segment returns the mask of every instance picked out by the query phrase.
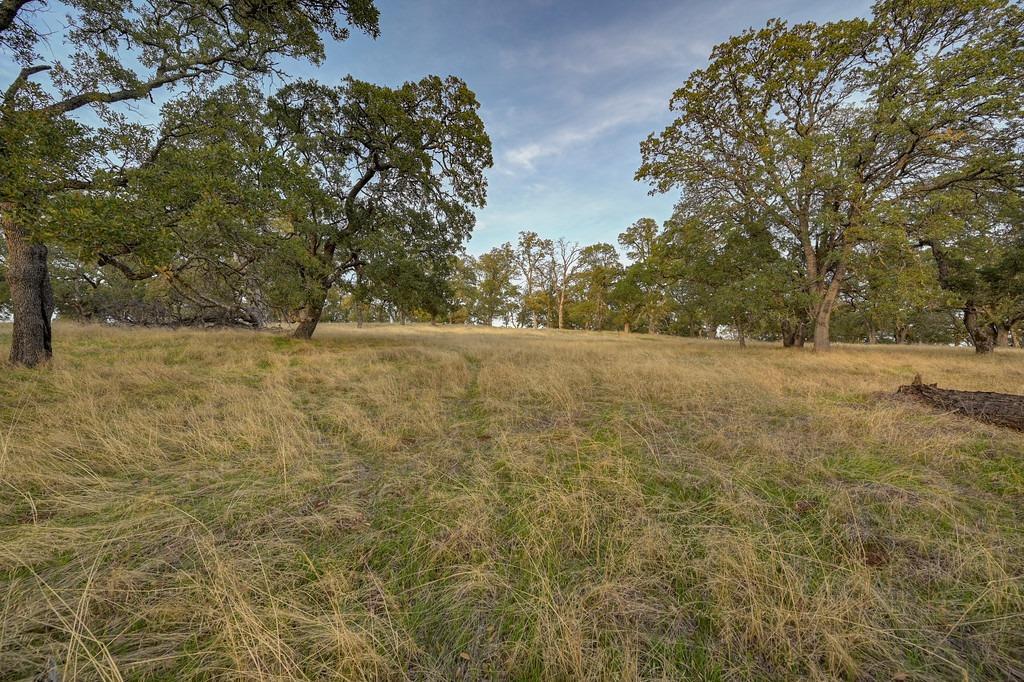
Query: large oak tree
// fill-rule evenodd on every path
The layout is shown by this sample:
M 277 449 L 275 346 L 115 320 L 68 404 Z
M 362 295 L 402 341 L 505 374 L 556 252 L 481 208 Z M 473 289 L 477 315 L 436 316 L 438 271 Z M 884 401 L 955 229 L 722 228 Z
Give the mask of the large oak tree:
M 44 60 L 36 48 L 43 35 L 43 0 L 14 0 L 0 5 L 0 44 L 21 67 L 0 100 L 0 220 L 6 241 L 8 278 L 15 322 L 10 361 L 30 366 L 45 361 L 52 354 L 50 323 L 54 305 L 47 266 L 47 241 L 61 241 L 60 225 L 43 221 L 47 201 L 63 192 L 91 188 L 96 165 L 117 165 L 122 159 L 108 157 L 103 143 L 125 123 L 115 105 L 147 98 L 159 89 L 199 89 L 223 77 L 244 77 L 275 72 L 279 58 L 324 59 L 323 35 L 344 40 L 351 25 L 375 35 L 378 29 L 378 12 L 371 0 L 293 0 L 266 2 L 259 0 L 69 0 L 58 52 L 67 56 L 57 61 Z M 71 119 L 88 107 L 111 133 L 92 135 Z
M 661 192 L 679 187 L 685 194 L 756 208 L 771 225 L 780 254 L 798 253 L 817 350 L 828 349 L 830 315 L 848 274 L 853 252 L 861 245 L 905 228 L 901 208 L 911 201 L 951 189 L 977 188 L 998 183 L 1013 172 L 1024 84 L 1024 11 L 1009 0 L 887 0 L 874 4 L 873 19 L 791 25 L 775 20 L 760 30 L 751 30 L 716 47 L 707 68 L 695 71 L 671 100 L 677 121 L 642 145 L 644 161 L 637 175 Z
M 471 232 L 475 219 L 471 208 L 483 206 L 486 196 L 485 170 L 492 165 L 491 144 L 478 113 L 479 105 L 472 91 L 460 79 L 431 76 L 393 89 L 350 79 L 335 88 L 312 82 L 299 82 L 285 87 L 270 100 L 268 123 L 274 147 L 309 179 L 294 186 L 288 196 L 289 214 L 282 217 L 294 239 L 290 260 L 299 297 L 296 338 L 310 338 L 320 320 L 328 292 L 346 277 L 360 269 L 378 289 L 398 290 L 399 282 L 435 282 Z M 416 285 L 400 287 L 403 298 L 416 292 Z

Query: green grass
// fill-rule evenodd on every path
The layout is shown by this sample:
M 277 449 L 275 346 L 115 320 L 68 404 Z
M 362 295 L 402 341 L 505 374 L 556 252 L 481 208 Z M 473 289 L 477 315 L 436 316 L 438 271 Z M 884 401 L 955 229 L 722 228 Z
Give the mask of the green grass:
M 56 362 L 42 370 L 7 369 L 0 382 L 0 680 L 28 680 L 56 665 L 66 680 L 481 679 L 1017 679 L 1024 670 L 1024 436 L 885 397 L 918 372 L 944 386 L 1024 393 L 1024 353 L 1009 350 L 984 359 L 954 348 L 840 347 L 829 355 L 663 337 L 419 327 L 322 328 L 310 344 L 269 333 L 119 330 L 58 325 Z

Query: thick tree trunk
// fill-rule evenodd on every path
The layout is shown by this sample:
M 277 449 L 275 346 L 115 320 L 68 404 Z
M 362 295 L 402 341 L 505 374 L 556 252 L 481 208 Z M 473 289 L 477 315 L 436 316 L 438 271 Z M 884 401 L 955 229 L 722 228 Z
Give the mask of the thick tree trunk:
M 901 326 L 897 326 L 895 329 L 895 339 L 896 343 L 901 345 L 907 343 L 908 331 L 907 327 Z
M 52 344 L 51 321 L 54 309 L 54 298 L 48 270 L 48 251 L 45 245 L 35 241 L 4 210 L 1 224 L 6 239 L 8 268 L 7 279 L 9 285 L 14 322 L 10 358 L 10 363 L 32 367 L 47 362 L 52 356 Z
M 834 275 L 833 281 L 821 293 L 821 298 L 817 306 L 812 312 L 812 317 L 814 321 L 814 342 L 813 351 L 818 352 L 824 352 L 830 350 L 830 320 L 840 288 L 840 284 L 843 273 L 840 268 Z
M 830 282 L 817 284 L 812 288 L 811 292 L 816 300 L 816 305 L 810 311 L 814 326 L 814 344 L 813 351 L 818 352 L 824 352 L 830 350 L 830 319 L 844 280 L 846 268 L 845 263 L 841 262 L 836 265 Z M 816 272 L 809 269 L 809 274 Z
M 1005 348 L 1009 347 L 1009 339 L 1010 327 L 1007 325 L 998 325 L 996 331 L 996 346 L 1000 348 Z
M 979 319 L 979 312 L 973 301 L 968 301 L 963 310 L 963 320 L 969 336 L 975 348 L 976 353 L 983 354 L 992 352 L 995 348 L 997 333 L 995 325 L 983 322 Z
M 867 322 L 867 340 L 868 344 L 877 344 L 878 340 L 876 331 L 873 325 Z
M 830 320 L 835 300 L 834 296 L 826 295 L 826 298 L 822 300 L 814 314 L 814 325 L 813 348 L 814 352 L 824 352 L 830 350 Z
M 742 324 L 737 324 L 737 330 L 739 346 L 742 348 L 746 348 L 746 337 L 744 328 Z
M 627 320 L 624 324 L 624 328 L 623 330 L 625 334 L 629 334 L 631 332 L 631 328 L 630 324 Z
M 293 334 L 294 338 L 299 339 L 310 340 L 317 326 L 323 311 L 324 301 L 307 303 L 300 312 L 298 319 L 298 325 Z
M 818 316 L 815 321 L 814 338 L 813 350 L 817 352 L 828 351 L 830 348 L 830 313 L 825 313 Z

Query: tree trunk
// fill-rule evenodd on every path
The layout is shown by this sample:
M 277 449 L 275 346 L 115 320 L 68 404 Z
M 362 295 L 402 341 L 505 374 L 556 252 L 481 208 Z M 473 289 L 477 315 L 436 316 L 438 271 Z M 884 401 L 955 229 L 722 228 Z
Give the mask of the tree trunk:
M 785 349 L 796 346 L 797 329 L 793 324 L 791 320 L 787 318 L 782 321 L 781 326 L 783 346 Z
M 1002 324 L 997 326 L 996 335 L 996 346 L 1000 348 L 1005 348 L 1009 347 L 1009 335 L 1010 329 L 1009 325 Z
M 747 344 L 746 343 L 746 339 L 744 327 L 740 324 L 737 324 L 738 341 L 741 348 L 745 348 Z
M 824 352 L 830 350 L 830 320 L 839 291 L 842 272 L 837 271 L 832 282 L 821 294 L 821 299 L 813 313 L 814 325 L 814 342 L 813 351 L 818 352 Z
M 869 321 L 867 324 L 867 340 L 868 344 L 877 344 L 878 340 L 876 331 L 873 325 Z
M 624 330 L 623 330 L 625 334 L 629 334 L 631 332 L 631 328 L 630 324 L 627 320 L 624 324 Z
M 818 286 L 814 291 L 817 295 L 817 304 L 811 312 L 811 316 L 814 322 L 814 344 L 813 351 L 818 352 L 824 352 L 830 350 L 830 319 L 843 282 L 845 277 L 846 267 L 844 261 L 836 264 L 830 283 Z
M 830 350 L 830 311 L 820 313 L 816 316 L 815 323 L 813 343 L 813 349 L 816 353 Z
M 9 285 L 14 322 L 10 358 L 10 363 L 32 367 L 47 362 L 52 356 L 52 341 L 51 320 L 54 309 L 54 298 L 48 270 L 48 250 L 44 244 L 32 240 L 24 230 L 16 224 L 6 209 L 0 223 L 4 232 L 8 253 L 8 267 L 7 280 Z
M 1024 333 L 1024 325 L 1017 325 L 1011 327 L 1012 344 L 1017 348 L 1024 348 L 1024 338 L 1022 338 L 1022 333 Z
M 563 329 L 564 309 L 564 299 L 565 301 L 564 289 L 560 294 L 559 298 L 558 307 L 558 329 Z
M 311 339 L 320 319 L 324 305 L 324 299 L 319 302 L 309 302 L 304 306 L 299 315 L 298 325 L 293 334 L 293 338 L 307 340 Z
M 968 301 L 963 310 L 963 320 L 969 336 L 978 354 L 984 354 L 992 352 L 995 347 L 997 334 L 995 325 L 982 322 L 979 318 L 978 310 L 973 301 Z
M 896 343 L 901 345 L 907 342 L 908 331 L 907 327 L 901 326 L 897 326 L 895 329 L 895 339 Z

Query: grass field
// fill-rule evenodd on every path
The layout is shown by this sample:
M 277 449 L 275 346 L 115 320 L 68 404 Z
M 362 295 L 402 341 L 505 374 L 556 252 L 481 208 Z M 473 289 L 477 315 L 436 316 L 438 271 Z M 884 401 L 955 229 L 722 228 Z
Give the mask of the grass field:
M 59 326 L 54 366 L 41 371 L 0 369 L 0 680 L 26 680 L 56 668 L 65 680 L 493 679 L 497 680 L 762 679 L 953 680 L 1024 679 L 1024 435 L 946 415 L 885 396 L 918 373 L 942 386 L 1024 393 L 1024 352 L 1010 350 L 980 358 L 965 350 L 907 347 L 838 347 L 831 355 L 650 336 L 411 327 L 322 327 L 311 344 L 270 333 L 129 330 Z M 6 347 L 11 329 L 0 326 L 0 344 Z

